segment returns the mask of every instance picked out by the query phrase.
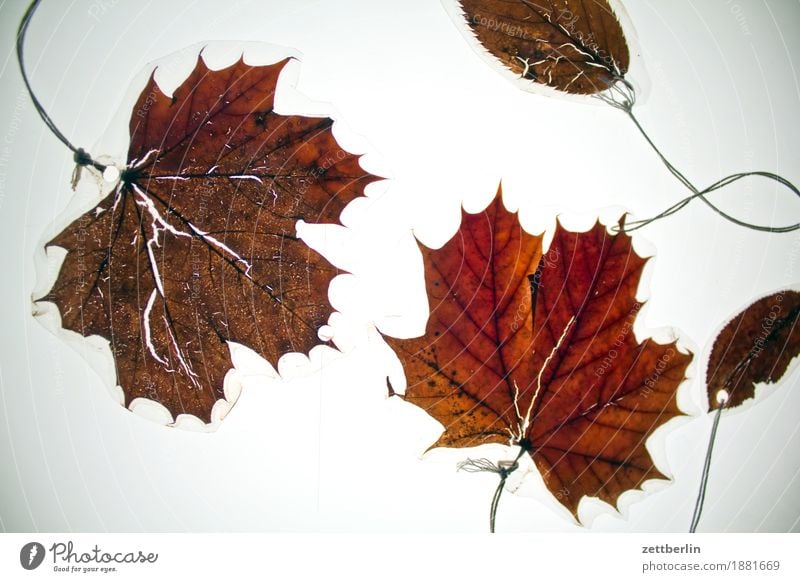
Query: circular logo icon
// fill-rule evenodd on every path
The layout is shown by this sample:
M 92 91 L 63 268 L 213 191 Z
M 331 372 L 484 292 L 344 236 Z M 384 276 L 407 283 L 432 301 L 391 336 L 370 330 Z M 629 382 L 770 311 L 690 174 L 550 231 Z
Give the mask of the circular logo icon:
M 20 562 L 23 568 L 27 570 L 33 570 L 40 566 L 45 557 L 45 549 L 43 545 L 37 542 L 29 542 L 23 546 L 20 552 Z

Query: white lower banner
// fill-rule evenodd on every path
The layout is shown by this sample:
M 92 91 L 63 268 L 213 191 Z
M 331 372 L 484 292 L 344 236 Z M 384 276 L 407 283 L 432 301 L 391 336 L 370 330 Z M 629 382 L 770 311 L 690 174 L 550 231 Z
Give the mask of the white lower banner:
M 29 533 L 0 535 L 0 580 L 115 580 L 278 580 L 283 581 L 325 579 L 352 581 L 435 580 L 551 580 L 556 576 L 569 580 L 748 580 L 759 581 L 800 580 L 800 537 L 796 534 L 579 534 L 445 535 L 285 534 L 83 534 Z

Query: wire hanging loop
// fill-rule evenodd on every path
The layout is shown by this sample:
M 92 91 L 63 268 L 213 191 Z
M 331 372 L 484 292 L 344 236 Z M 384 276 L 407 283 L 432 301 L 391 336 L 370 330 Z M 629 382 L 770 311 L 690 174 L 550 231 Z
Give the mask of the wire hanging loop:
M 757 231 L 773 233 L 785 233 L 800 229 L 800 223 L 777 227 L 752 224 L 739 219 L 723 211 L 708 199 L 707 195 L 744 178 L 751 177 L 760 177 L 772 180 L 785 187 L 796 196 L 800 198 L 800 190 L 788 180 L 772 172 L 760 171 L 741 172 L 728 176 L 701 190 L 697 187 L 669 161 L 651 139 L 634 114 L 633 109 L 636 102 L 636 94 L 633 85 L 621 76 L 617 75 L 607 90 L 593 96 L 608 105 L 623 112 L 628 116 L 671 174 L 689 190 L 691 194 L 653 217 L 646 219 L 628 222 L 612 227 L 615 232 L 628 232 L 633 231 L 678 212 L 695 199 L 699 199 L 715 212 L 727 220 L 740 226 Z
M 35 108 L 44 123 L 61 142 L 73 152 L 73 159 L 76 165 L 72 178 L 72 187 L 75 188 L 80 177 L 80 172 L 83 167 L 93 167 L 102 173 L 107 166 L 94 160 L 91 155 L 82 148 L 75 147 L 69 140 L 58 128 L 48 114 L 32 89 L 25 65 L 24 58 L 24 50 L 25 40 L 30 23 L 41 0 L 33 0 L 24 14 L 17 31 L 16 48 L 17 59 L 24 84 Z

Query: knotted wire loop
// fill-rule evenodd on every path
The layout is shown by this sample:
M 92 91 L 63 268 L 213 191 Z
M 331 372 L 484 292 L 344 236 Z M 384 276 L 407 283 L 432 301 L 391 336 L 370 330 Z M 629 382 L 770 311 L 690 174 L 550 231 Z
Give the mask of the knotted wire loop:
M 624 112 L 629 118 L 671 174 L 692 193 L 651 218 L 627 222 L 623 225 L 615 225 L 612 230 L 616 232 L 631 232 L 680 211 L 693 200 L 698 198 L 716 213 L 734 224 L 756 231 L 774 233 L 785 233 L 800 229 L 800 222 L 778 227 L 748 223 L 725 212 L 708 199 L 706 195 L 747 177 L 760 177 L 775 181 L 796 196 L 800 198 L 800 190 L 788 180 L 772 172 L 760 171 L 739 172 L 725 177 L 702 190 L 698 188 L 670 162 L 655 144 L 638 120 L 633 111 L 636 100 L 635 90 L 631 83 L 619 75 L 606 91 L 594 95 L 594 97 L 614 108 Z
M 73 159 L 76 165 L 72 178 L 72 184 L 74 189 L 80 176 L 80 170 L 84 167 L 92 167 L 103 173 L 107 166 L 96 161 L 85 149 L 74 146 L 66 136 L 60 131 L 39 100 L 33 90 L 25 67 L 24 52 L 25 40 L 30 23 L 39 5 L 41 0 L 33 0 L 24 14 L 17 31 L 16 48 L 17 59 L 23 81 L 35 109 L 44 123 L 59 140 L 73 152 Z

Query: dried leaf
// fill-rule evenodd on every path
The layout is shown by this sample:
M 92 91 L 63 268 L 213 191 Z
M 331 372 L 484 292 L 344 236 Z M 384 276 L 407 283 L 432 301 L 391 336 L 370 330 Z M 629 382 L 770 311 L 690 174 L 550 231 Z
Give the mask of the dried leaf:
M 524 78 L 563 91 L 576 94 L 592 94 L 604 91 L 627 72 L 629 64 L 629 51 L 620 23 L 606 0 L 459 0 L 468 24 L 484 47 L 507 67 Z
M 374 179 L 360 168 L 356 157 L 340 149 L 331 132 L 332 119 L 279 115 L 272 110 L 276 84 L 286 61 L 267 66 L 249 66 L 242 60 L 224 69 L 212 72 L 200 58 L 194 70 L 171 97 L 163 93 L 151 76 L 131 115 L 128 166 L 117 189 L 48 243 L 68 251 L 53 289 L 39 300 L 54 302 L 60 309 L 63 326 L 85 336 L 96 334 L 109 340 L 126 405 L 139 396 L 160 402 L 174 415 L 189 413 L 208 422 L 214 402 L 223 397 L 223 377 L 231 366 L 228 342 L 237 342 L 253 349 L 274 364 L 283 353 L 307 351 L 318 342 L 317 332 L 332 311 L 327 298 L 328 283 L 337 271 L 295 236 L 296 221 L 335 222 L 344 206 L 363 192 L 364 186 Z
M 422 248 L 431 313 L 424 337 L 410 340 L 387 339 L 404 365 L 408 385 L 403 398 L 427 411 L 445 427 L 434 447 L 470 447 L 488 443 L 518 444 L 529 452 L 553 495 L 575 515 L 582 496 L 597 496 L 613 505 L 624 491 L 639 487 L 646 479 L 663 478 L 645 448 L 646 439 L 666 421 L 681 414 L 675 396 L 692 356 L 680 352 L 674 343 L 662 346 L 651 339 L 637 342 L 632 325 L 642 304 L 634 299 L 645 260 L 635 253 L 626 234 L 611 235 L 599 222 L 587 232 L 575 233 L 558 226 L 548 252 L 542 257 L 542 237 L 524 233 L 515 215 L 505 211 L 499 194 L 485 212 L 463 215 L 461 230 L 440 250 Z
M 721 331 L 714 342 L 707 370 L 707 384 L 710 408 L 718 408 L 717 394 L 721 389 L 728 392 L 727 408 L 737 406 L 754 396 L 755 385 L 761 383 L 777 383 L 785 373 L 791 360 L 800 353 L 800 326 L 797 321 L 800 316 L 800 291 L 783 290 L 760 299 L 735 316 Z

